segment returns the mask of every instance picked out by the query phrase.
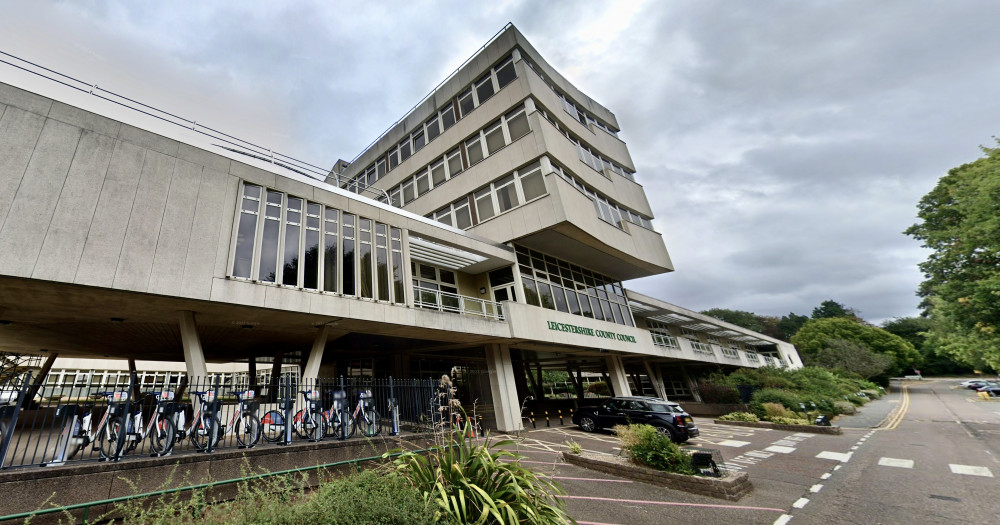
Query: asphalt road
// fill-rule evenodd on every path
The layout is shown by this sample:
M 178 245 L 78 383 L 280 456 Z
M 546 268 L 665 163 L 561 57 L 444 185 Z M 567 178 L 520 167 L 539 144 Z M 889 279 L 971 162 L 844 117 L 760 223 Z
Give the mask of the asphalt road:
M 676 522 L 733 524 L 889 524 L 996 523 L 1000 514 L 1000 401 L 979 401 L 972 391 L 953 388 L 957 381 L 912 383 L 865 407 L 858 415 L 840 420 L 844 435 L 832 436 L 711 424 L 706 418 L 697 420 L 703 434 L 690 445 L 720 450 L 731 469 L 749 472 L 755 491 L 735 503 L 634 482 L 562 462 L 561 454 L 573 440 L 589 451 L 619 454 L 618 441 L 611 432 L 587 434 L 572 426 L 538 429 L 525 433 L 517 447 L 527 466 L 552 476 L 564 486 L 569 513 L 583 525 L 638 525 Z

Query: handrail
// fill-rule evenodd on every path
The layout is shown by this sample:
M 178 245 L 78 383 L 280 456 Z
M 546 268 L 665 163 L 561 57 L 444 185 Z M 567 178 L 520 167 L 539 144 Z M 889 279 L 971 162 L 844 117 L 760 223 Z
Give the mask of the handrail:
M 416 307 L 435 309 L 439 311 L 469 315 L 477 316 L 498 321 L 504 321 L 503 307 L 501 303 L 452 293 L 414 285 L 414 302 Z M 421 301 L 421 293 L 428 294 L 434 294 L 434 302 Z M 480 310 L 469 309 L 465 304 L 469 302 L 480 305 Z M 456 300 L 454 304 L 446 304 L 445 298 Z M 488 311 L 488 306 L 492 307 L 493 314 Z
M 324 464 L 253 475 L 246 477 L 236 478 L 181 487 L 94 501 L 19 513 L 15 514 L 0 516 L 0 522 L 19 519 L 24 519 L 47 514 L 85 509 L 83 520 L 85 524 L 90 507 L 111 504 L 150 497 L 161 496 L 188 491 L 206 489 L 235 483 L 309 471 L 388 458 L 397 457 L 408 452 L 424 453 L 443 448 L 441 447 L 431 447 L 424 449 L 420 449 L 376 456 L 372 456 Z

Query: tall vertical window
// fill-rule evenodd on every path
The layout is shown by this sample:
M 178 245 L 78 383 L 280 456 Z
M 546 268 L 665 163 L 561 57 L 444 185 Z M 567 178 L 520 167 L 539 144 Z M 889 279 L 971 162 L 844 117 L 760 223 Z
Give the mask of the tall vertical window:
M 276 282 L 279 244 L 282 212 L 284 193 L 268 190 L 266 199 L 264 223 L 261 240 L 260 263 L 258 274 L 258 280 L 265 282 Z
M 404 268 L 402 262 L 402 245 L 401 230 L 398 228 L 390 228 L 390 236 L 392 263 L 394 302 L 398 304 L 405 304 L 404 278 Z
M 388 227 L 384 224 L 376 223 L 375 241 L 376 259 L 377 291 L 378 299 L 382 301 L 389 301 L 390 297 L 389 276 L 388 232 Z
M 342 276 L 343 294 L 348 295 L 356 295 L 355 278 L 355 221 L 356 217 L 352 214 L 342 213 L 342 222 Z
M 322 207 L 320 204 L 309 202 L 306 207 L 305 241 L 304 250 L 303 287 L 309 289 L 318 289 L 319 268 L 320 254 L 319 249 L 321 213 Z
M 324 248 L 324 290 L 330 292 L 334 292 L 338 291 L 337 282 L 338 274 L 337 270 L 338 266 L 338 222 L 339 210 L 327 206 L 325 216 L 325 231 Z
M 373 271 L 372 248 L 372 220 L 359 217 L 358 222 L 359 235 L 358 235 L 360 296 L 366 298 L 373 298 Z
M 300 245 L 299 241 L 303 199 L 290 197 L 287 200 L 284 246 L 284 255 L 282 271 L 282 284 L 293 286 L 298 285 L 299 255 Z
M 248 184 L 244 186 L 239 223 L 237 231 L 237 237 L 234 261 L 233 275 L 237 277 L 250 278 L 253 264 L 253 256 L 257 225 L 257 219 L 260 207 L 261 187 Z

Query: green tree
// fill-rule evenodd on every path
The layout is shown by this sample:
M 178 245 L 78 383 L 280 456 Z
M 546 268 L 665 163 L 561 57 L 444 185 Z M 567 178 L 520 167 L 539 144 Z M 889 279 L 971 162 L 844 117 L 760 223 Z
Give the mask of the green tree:
M 818 319 L 844 317 L 860 319 L 855 310 L 835 301 L 831 300 L 824 301 L 817 307 L 813 309 L 811 319 Z
M 951 169 L 918 204 L 918 222 L 905 231 L 932 251 L 928 259 L 919 265 L 925 276 L 918 293 L 925 298 L 923 305 L 934 323 L 929 337 L 937 350 L 973 366 L 987 365 L 1000 370 L 1000 207 L 1000 148 L 982 148 L 985 156 L 973 162 Z
M 821 349 L 814 355 L 809 356 L 805 361 L 806 366 L 819 366 L 832 370 L 852 373 L 865 379 L 869 379 L 881 375 L 894 364 L 893 359 L 887 355 L 875 353 L 859 342 L 840 339 L 829 339 Z
M 766 326 L 761 316 L 751 312 L 719 308 L 708 309 L 701 312 L 701 313 L 747 329 L 762 333 Z
M 880 328 L 868 325 L 854 318 L 842 317 L 834 318 L 814 319 L 807 321 L 791 340 L 803 357 L 816 358 L 823 349 L 828 347 L 832 340 L 842 340 L 857 343 L 878 354 L 886 355 L 892 358 L 893 364 L 886 372 L 892 375 L 898 375 L 920 365 L 921 355 L 910 343 L 898 336 Z
M 777 326 L 783 336 L 780 338 L 788 342 L 809 319 L 809 317 L 791 312 L 789 314 L 781 317 L 777 324 Z

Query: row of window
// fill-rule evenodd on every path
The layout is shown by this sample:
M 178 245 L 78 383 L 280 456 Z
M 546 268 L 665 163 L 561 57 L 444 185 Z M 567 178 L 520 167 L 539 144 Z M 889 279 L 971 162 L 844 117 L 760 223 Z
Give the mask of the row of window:
M 457 309 L 459 305 L 457 281 L 455 272 L 425 264 L 412 262 L 412 281 L 416 291 L 415 296 L 415 305 L 419 307 L 428 307 L 436 309 L 440 307 L 447 309 Z M 443 292 L 450 295 L 441 295 L 434 292 Z
M 526 302 L 530 304 L 568 313 L 629 326 L 635 326 L 621 283 L 603 275 L 521 246 L 515 246 Z
M 617 203 L 594 190 L 577 177 L 573 175 L 566 169 L 553 163 L 553 169 L 557 174 L 591 199 L 599 218 L 620 229 L 624 229 L 623 221 L 627 221 L 644 228 L 652 230 L 651 220 Z
M 545 109 L 540 107 L 541 115 L 549 122 L 565 137 L 572 143 L 577 150 L 580 160 L 596 171 L 607 177 L 605 170 L 609 172 L 617 174 L 629 180 L 634 182 L 634 174 L 630 171 L 603 156 L 595 149 L 586 144 L 585 142 L 559 124 L 558 120 L 553 118 Z
M 676 338 L 670 332 L 668 325 L 654 320 L 647 320 L 647 327 L 650 333 L 654 343 L 654 345 L 673 349 L 680 349 L 680 346 Z
M 426 216 L 439 222 L 460 228 L 465 229 L 531 201 L 546 194 L 540 161 L 530 164 L 500 178 L 432 213 Z
M 244 183 L 237 226 L 232 275 L 236 277 L 397 303 L 405 303 L 401 230 L 372 220 L 256 185 Z
M 564 94 L 551 82 L 547 80 L 541 69 L 531 61 L 526 59 L 525 62 L 531 70 L 537 74 L 562 102 L 564 110 L 584 125 L 591 124 L 614 137 L 618 137 L 618 130 L 601 122 L 588 111 L 572 102 L 571 98 Z
M 348 190 L 359 193 L 386 175 L 390 171 L 421 149 L 432 140 L 455 124 L 501 89 L 517 78 L 512 55 L 508 55 L 496 65 L 469 86 L 455 98 L 438 111 L 428 120 L 419 126 L 405 138 L 345 185 Z
M 454 149 L 420 169 L 415 174 L 389 190 L 391 204 L 398 207 L 404 206 L 467 169 L 528 133 L 530 130 L 524 105 L 514 109 L 474 134 Z

